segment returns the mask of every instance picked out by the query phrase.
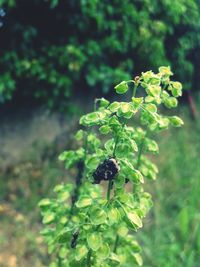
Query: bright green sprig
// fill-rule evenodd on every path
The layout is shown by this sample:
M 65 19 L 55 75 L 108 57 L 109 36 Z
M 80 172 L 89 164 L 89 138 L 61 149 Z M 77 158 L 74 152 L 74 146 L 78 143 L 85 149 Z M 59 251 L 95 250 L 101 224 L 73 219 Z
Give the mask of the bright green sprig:
M 152 135 L 171 126 L 180 127 L 184 123 L 179 117 L 164 115 L 160 112 L 165 108 L 173 108 L 177 106 L 178 102 L 177 98 L 182 94 L 182 84 L 169 80 L 172 73 L 169 67 L 160 67 L 157 74 L 150 71 L 144 73 L 132 80 L 122 82 L 115 87 L 116 93 L 130 95 L 130 101 L 124 102 L 110 102 L 103 98 L 95 100 L 95 110 L 81 117 L 80 124 L 90 131 L 80 130 L 75 135 L 77 142 L 84 145 L 76 150 L 65 151 L 60 156 L 60 160 L 64 161 L 67 168 L 73 167 L 82 162 L 84 166 L 84 171 L 81 175 L 81 181 L 75 203 L 70 201 L 70 197 L 76 191 L 76 185 L 59 185 L 54 189 L 58 196 L 54 199 L 45 199 L 40 202 L 43 218 L 43 223 L 47 225 L 43 233 L 49 248 L 49 252 L 58 255 L 52 266 L 92 266 L 96 267 L 121 266 L 133 266 L 133 261 L 137 265 L 142 266 L 141 250 L 132 233 L 142 227 L 142 220 L 152 205 L 151 196 L 142 189 L 146 179 L 155 180 L 158 172 L 156 165 L 148 157 L 149 153 L 157 154 L 159 150 L 158 144 L 152 139 Z M 102 163 L 110 158 L 115 160 L 120 167 L 116 176 L 107 182 L 107 193 L 103 191 L 104 187 L 95 182 L 94 173 Z M 133 117 L 141 126 L 133 126 Z M 71 210 L 71 203 L 73 203 L 73 214 Z M 128 189 L 124 186 L 129 183 Z M 103 139 L 98 137 L 104 135 Z

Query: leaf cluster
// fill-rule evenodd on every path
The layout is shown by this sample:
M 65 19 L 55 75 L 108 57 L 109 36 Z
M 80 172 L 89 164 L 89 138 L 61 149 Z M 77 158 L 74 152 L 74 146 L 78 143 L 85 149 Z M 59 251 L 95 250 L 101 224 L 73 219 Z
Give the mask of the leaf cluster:
M 194 0 L 183 1 L 179 0 L 157 0 L 133 1 L 129 0 L 123 1 L 112 1 L 106 2 L 98 0 L 65 1 L 53 0 L 46 1 L 42 0 L 25 1 L 7 0 L 0 0 L 0 6 L 4 7 L 6 14 L 5 23 L 0 32 L 0 47 L 1 51 L 0 66 L 1 71 L 0 78 L 0 93 L 1 101 L 11 100 L 15 90 L 19 90 L 20 98 L 26 95 L 40 99 L 50 107 L 61 107 L 71 95 L 80 90 L 99 90 L 103 93 L 110 91 L 113 85 L 131 78 L 127 73 L 139 73 L 145 68 L 150 67 L 155 69 L 162 64 L 171 65 L 176 72 L 178 78 L 184 83 L 186 88 L 191 88 L 194 81 L 199 82 L 198 73 L 194 74 L 194 69 L 199 66 L 193 55 L 198 58 L 200 33 L 200 12 L 198 3 Z
M 83 167 L 79 173 L 79 183 L 74 185 L 64 184 L 56 186 L 55 191 L 57 195 L 55 199 L 44 199 L 39 203 L 43 217 L 43 223 L 47 225 L 42 233 L 48 245 L 49 253 L 54 253 L 57 257 L 51 266 L 124 266 L 132 266 L 133 262 L 137 265 L 142 266 L 142 259 L 140 255 L 141 248 L 135 239 L 134 232 L 143 226 L 143 219 L 152 205 L 151 195 L 143 191 L 143 185 L 146 179 L 155 180 L 159 170 L 148 156 L 149 152 L 155 154 L 159 152 L 158 144 L 151 136 L 171 126 L 180 127 L 183 123 L 178 116 L 167 116 L 162 114 L 160 106 L 168 108 L 174 108 L 178 102 L 177 98 L 182 95 L 182 87 L 180 83 L 170 79 L 172 73 L 169 67 L 160 67 L 158 74 L 151 71 L 144 72 L 133 80 L 124 81 L 115 86 L 115 92 L 121 95 L 126 94 L 128 90 L 132 90 L 132 96 L 130 101 L 124 102 L 117 101 L 111 102 L 103 98 L 96 100 L 97 106 L 96 110 L 80 117 L 80 125 L 85 127 L 76 133 L 75 137 L 80 146 L 77 150 L 64 151 L 60 156 L 66 167 L 71 168 L 79 166 L 78 163 L 82 162 Z M 120 167 L 116 175 L 106 182 L 94 185 L 94 171 L 108 158 L 116 161 Z M 141 126 L 133 126 L 133 117 L 137 119 Z M 74 191 L 77 195 L 74 202 L 71 198 Z M 104 190 L 107 182 L 107 191 L 106 196 Z M 142 94 L 138 98 L 136 94 Z M 100 138 L 102 134 L 105 138 Z

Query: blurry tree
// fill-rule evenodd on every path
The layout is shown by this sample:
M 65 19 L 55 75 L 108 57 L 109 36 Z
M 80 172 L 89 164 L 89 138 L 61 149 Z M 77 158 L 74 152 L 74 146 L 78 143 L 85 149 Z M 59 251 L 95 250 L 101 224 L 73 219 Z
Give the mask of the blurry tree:
M 77 90 L 82 91 L 87 87 L 97 90 L 102 87 L 103 93 L 107 93 L 113 84 L 117 84 L 121 80 L 129 79 L 126 73 L 138 74 L 142 70 L 151 68 L 153 70 L 161 65 L 170 65 L 177 74 L 177 78 L 183 82 L 186 89 L 196 86 L 200 79 L 199 75 L 193 71 L 199 68 L 200 62 L 198 58 L 200 54 L 200 0 L 194 0 L 112 0 L 108 1 L 92 0 L 34 0 L 30 1 L 24 0 L 0 0 L 0 6 L 4 8 L 6 15 L 3 26 L 0 30 L 0 101 L 3 102 L 12 98 L 13 94 L 21 96 L 26 95 L 39 98 L 51 107 L 65 103 L 67 98 Z

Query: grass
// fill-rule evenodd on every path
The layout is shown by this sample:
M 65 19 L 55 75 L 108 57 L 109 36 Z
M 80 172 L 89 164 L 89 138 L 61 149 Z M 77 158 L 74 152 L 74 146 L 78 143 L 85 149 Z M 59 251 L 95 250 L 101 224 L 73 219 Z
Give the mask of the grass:
M 200 122 L 191 120 L 187 107 L 180 108 L 180 115 L 186 123 L 182 129 L 172 129 L 168 132 L 161 134 L 158 141 L 160 145 L 160 154 L 156 159 L 160 171 L 159 175 L 159 179 L 155 182 L 150 181 L 146 186 L 146 190 L 152 193 L 154 202 L 154 206 L 145 221 L 143 230 L 139 231 L 137 235 L 143 248 L 144 267 L 195 267 L 199 266 L 200 258 L 200 215 L 199 211 L 200 205 L 199 197 L 200 195 Z M 1 172 L 0 187 L 0 215 L 1 219 L 0 236 L 0 267 L 39 267 L 46 266 L 48 261 L 47 251 L 39 232 L 41 228 L 41 220 L 37 204 L 40 199 L 51 195 L 53 186 L 60 181 L 68 181 L 68 176 L 56 159 L 57 155 L 54 157 L 47 157 L 40 162 L 34 160 L 23 162 L 13 167 L 5 173 Z
M 180 109 L 180 116 L 184 117 L 185 125 L 181 130 L 173 129 L 159 139 L 160 149 L 160 155 L 157 162 L 160 171 L 159 178 L 154 184 L 150 183 L 147 188 L 153 195 L 154 205 L 149 216 L 146 221 L 145 228 L 138 235 L 144 248 L 143 252 L 144 256 L 144 267 L 195 267 L 199 266 L 200 258 L 200 212 L 199 214 L 200 203 L 199 199 L 200 193 L 200 121 L 191 121 L 187 108 Z

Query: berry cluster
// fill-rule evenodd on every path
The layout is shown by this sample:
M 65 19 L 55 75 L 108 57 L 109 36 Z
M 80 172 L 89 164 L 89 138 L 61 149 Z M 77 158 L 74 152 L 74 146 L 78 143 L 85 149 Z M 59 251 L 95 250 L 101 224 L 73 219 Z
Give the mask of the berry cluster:
M 104 162 L 99 164 L 99 165 L 93 174 L 94 182 L 95 184 L 99 184 L 101 181 L 102 180 L 113 180 L 118 172 L 120 171 L 120 167 L 118 162 L 117 162 L 115 158 L 111 158 L 104 160 Z

